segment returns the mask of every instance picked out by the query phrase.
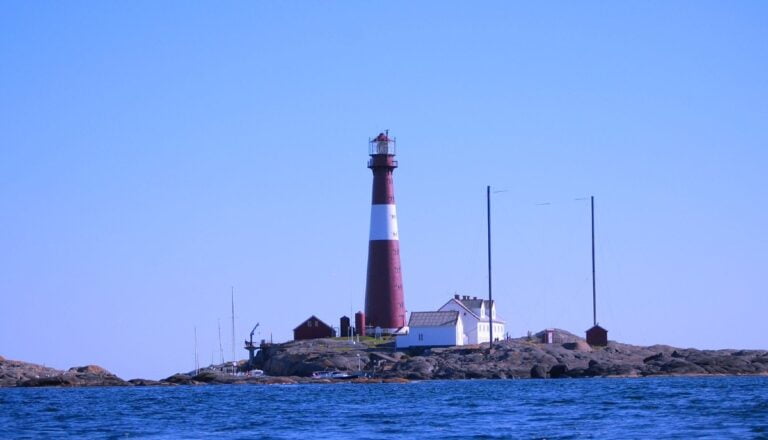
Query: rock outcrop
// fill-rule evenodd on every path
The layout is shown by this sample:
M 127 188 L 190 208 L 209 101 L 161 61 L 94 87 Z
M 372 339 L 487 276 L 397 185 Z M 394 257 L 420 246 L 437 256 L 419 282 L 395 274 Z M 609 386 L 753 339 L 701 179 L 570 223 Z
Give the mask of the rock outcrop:
M 393 343 L 367 339 L 355 345 L 345 339 L 325 339 L 298 341 L 264 346 L 256 356 L 254 367 L 264 370 L 265 376 L 232 375 L 224 372 L 224 365 L 195 372 L 175 374 L 160 381 L 141 379 L 123 380 L 98 366 L 89 365 L 62 371 L 43 366 L 0 358 L 0 386 L 20 386 L 29 387 L 52 386 L 76 387 L 83 386 L 164 386 L 187 385 L 331 383 L 343 381 L 357 383 L 406 382 L 411 380 L 536 378 L 633 377 L 671 375 L 768 375 L 768 350 L 708 350 L 684 349 L 661 345 L 645 347 L 611 342 L 605 347 L 591 347 L 583 339 L 558 329 L 555 336 L 559 343 L 545 344 L 537 337 L 512 339 L 495 343 L 492 352 L 487 345 L 438 348 L 425 348 L 397 351 Z M 357 374 L 351 379 L 319 379 L 311 377 L 312 373 L 325 370 L 339 370 Z M 243 360 L 239 366 L 242 370 L 245 365 Z
M 57 376 L 66 373 L 63 371 L 32 363 L 10 360 L 0 357 L 0 387 L 16 386 L 21 382 L 29 380 L 45 378 Z
M 104 386 L 127 386 L 132 385 L 101 367 L 94 365 L 88 365 L 80 367 L 74 367 L 63 373 L 44 377 L 33 378 L 17 382 L 17 386 L 28 387 L 59 386 L 70 387 Z
M 271 346 L 257 356 L 257 366 L 270 375 L 285 375 L 308 376 L 314 371 L 329 369 L 356 371 L 358 359 L 363 370 L 385 378 L 402 378 L 412 380 L 447 379 L 536 378 L 625 377 L 668 375 L 693 375 L 716 374 L 725 375 L 768 374 L 768 353 L 764 350 L 707 350 L 683 349 L 660 345 L 646 347 L 610 342 L 607 347 L 591 347 L 581 337 L 556 329 L 556 339 L 567 342 L 548 344 L 541 343 L 539 338 L 522 338 L 506 340 L 494 344 L 494 350 L 489 353 L 488 345 L 439 348 L 422 348 L 397 352 L 391 344 L 373 345 L 369 343 L 351 345 L 348 341 L 334 340 L 297 341 Z

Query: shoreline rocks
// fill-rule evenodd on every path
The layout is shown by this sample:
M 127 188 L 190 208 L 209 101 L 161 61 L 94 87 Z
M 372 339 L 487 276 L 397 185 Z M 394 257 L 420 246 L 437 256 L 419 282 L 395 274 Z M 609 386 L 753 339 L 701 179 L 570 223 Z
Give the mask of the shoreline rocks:
M 100 386 L 126 386 L 130 384 L 103 368 L 95 365 L 89 365 L 71 368 L 66 371 L 62 371 L 34 364 L 17 361 L 2 360 L 0 364 L 0 386 L 37 387 L 77 387 Z
M 363 370 L 384 378 L 402 378 L 411 380 L 460 379 L 547 378 L 634 377 L 696 375 L 768 375 L 768 350 L 710 350 L 682 349 L 664 345 L 637 346 L 610 341 L 607 347 L 591 347 L 582 338 L 562 330 L 556 330 L 557 339 L 565 342 L 557 344 L 545 344 L 534 338 L 516 338 L 495 343 L 493 351 L 489 352 L 488 345 L 428 348 L 398 351 L 390 344 L 350 344 L 347 340 L 331 339 L 291 342 L 269 346 L 257 355 L 256 366 L 269 375 L 279 375 L 287 370 L 299 376 L 327 368 L 355 371 L 354 362 L 360 358 Z
M 247 384 L 271 385 L 339 383 L 369 384 L 376 383 L 405 383 L 415 380 L 501 379 L 531 378 L 542 379 L 609 377 L 699 376 L 710 375 L 768 375 L 768 350 L 709 350 L 685 349 L 662 345 L 643 347 L 610 341 L 607 347 L 590 347 L 583 339 L 558 329 L 565 343 L 559 344 L 544 344 L 528 337 L 495 342 L 493 351 L 489 352 L 488 345 L 431 348 L 397 351 L 391 343 L 367 339 L 356 345 L 343 338 L 294 341 L 266 346 L 257 354 L 254 367 L 264 370 L 265 376 L 230 375 L 214 369 L 184 374 L 178 373 L 161 380 L 133 379 L 126 381 L 96 365 L 74 367 L 64 371 L 34 364 L 0 358 L 0 387 L 79 387 L 102 386 L 157 386 Z M 350 379 L 318 379 L 310 377 L 313 372 L 323 370 L 364 371 L 373 377 L 358 377 Z

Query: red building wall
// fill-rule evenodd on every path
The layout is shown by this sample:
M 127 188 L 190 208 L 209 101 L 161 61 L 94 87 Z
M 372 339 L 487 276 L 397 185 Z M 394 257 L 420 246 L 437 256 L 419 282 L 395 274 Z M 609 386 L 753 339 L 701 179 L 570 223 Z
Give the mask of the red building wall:
M 592 346 L 608 346 L 607 330 L 599 326 L 595 326 L 586 331 L 586 335 L 587 343 Z
M 350 335 L 350 329 L 351 325 L 350 318 L 346 316 L 342 316 L 340 319 L 339 334 L 340 332 L 339 336 L 344 337 L 349 337 Z
M 297 327 L 294 330 L 294 340 L 299 340 L 323 338 L 335 337 L 336 333 L 334 329 L 317 318 L 313 315 Z

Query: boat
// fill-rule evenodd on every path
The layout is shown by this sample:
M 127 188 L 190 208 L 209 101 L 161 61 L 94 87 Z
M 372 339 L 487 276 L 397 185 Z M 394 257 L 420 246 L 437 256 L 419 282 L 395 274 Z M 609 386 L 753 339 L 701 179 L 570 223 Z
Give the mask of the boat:
M 336 370 L 325 370 L 323 371 L 317 371 L 312 373 L 312 378 L 319 379 L 343 379 L 353 377 L 349 373 Z
M 258 369 L 254 369 L 246 372 L 246 376 L 253 377 L 261 377 L 265 375 L 263 370 Z

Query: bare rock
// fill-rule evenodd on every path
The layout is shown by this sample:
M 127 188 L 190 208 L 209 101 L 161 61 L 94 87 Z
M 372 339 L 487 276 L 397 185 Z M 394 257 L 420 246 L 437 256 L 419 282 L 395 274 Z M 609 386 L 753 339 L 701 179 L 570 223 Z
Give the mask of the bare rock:
M 312 372 L 325 369 L 356 371 L 358 367 L 381 378 L 405 378 L 413 380 L 530 377 L 585 377 L 703 374 L 768 374 L 768 352 L 752 350 L 722 350 L 712 351 L 677 348 L 665 345 L 637 346 L 610 341 L 608 346 L 597 349 L 589 346 L 583 338 L 561 330 L 555 330 L 555 337 L 552 344 L 543 343 L 541 338 L 522 338 L 499 341 L 490 352 L 487 345 L 433 348 L 421 347 L 398 352 L 379 341 L 373 343 L 351 344 L 347 341 L 333 340 L 298 341 L 270 346 L 257 356 L 260 368 L 270 375 L 310 376 Z
M 570 369 L 564 374 L 563 378 L 564 377 L 577 378 L 589 377 L 593 376 L 588 369 L 578 367 Z
M 536 379 L 543 379 L 547 378 L 547 373 L 546 369 L 542 365 L 536 364 L 531 368 L 530 373 L 530 377 Z
M 552 367 L 549 372 L 549 377 L 554 378 L 562 378 L 569 377 L 568 374 L 569 369 L 567 365 L 563 364 L 557 364 Z
M 174 384 L 183 385 L 189 385 L 198 384 L 192 378 L 191 376 L 183 374 L 177 373 L 163 380 L 163 382 Z
M 107 386 L 130 386 L 131 384 L 123 380 L 101 367 L 93 365 L 79 367 L 74 367 L 65 372 L 58 372 L 53 374 L 35 375 L 34 377 L 22 378 L 18 380 L 17 385 L 27 387 L 44 387 L 51 386 L 74 387 Z
M 435 368 L 434 362 L 431 357 L 420 356 L 416 356 L 404 362 L 402 365 L 398 364 L 398 371 L 404 372 L 407 379 L 418 380 L 431 379 Z
M 193 382 L 205 383 L 206 384 L 232 384 L 242 382 L 244 382 L 243 378 L 239 376 L 235 376 L 218 371 L 212 370 L 203 370 L 191 378 Z
M 146 379 L 137 378 L 135 379 L 131 379 L 128 381 L 131 385 L 136 386 L 158 386 L 171 385 L 170 383 L 152 380 Z
M 273 385 L 281 385 L 296 384 L 297 382 L 295 379 L 287 377 L 265 377 L 261 382 L 261 383 Z
M 668 360 L 668 356 L 664 353 L 657 353 L 657 354 L 650 356 L 647 357 L 643 359 L 643 363 L 658 362 L 663 362 Z M 673 351 L 672 357 L 678 358 L 681 357 L 677 352 L 676 350 L 674 353 Z
M 660 370 L 665 373 L 679 375 L 698 374 L 702 374 L 706 373 L 706 370 L 700 366 L 686 360 L 674 358 L 661 365 Z
M 73 367 L 68 370 L 68 372 L 73 373 L 81 373 L 99 375 L 113 375 L 109 371 L 99 366 L 95 365 L 88 365 L 84 366 L 78 367 Z
M 51 377 L 63 374 L 63 371 L 36 364 L 5 359 L 0 364 L 0 387 L 11 387 L 20 385 L 22 382 L 33 379 L 37 379 Z
M 568 350 L 584 352 L 592 352 L 593 350 L 591 346 L 584 341 L 580 340 L 573 342 L 567 342 L 561 345 Z
M 386 383 L 393 384 L 391 383 L 399 384 L 403 384 L 410 383 L 410 381 L 404 378 L 386 378 L 388 379 L 383 379 L 382 383 Z

